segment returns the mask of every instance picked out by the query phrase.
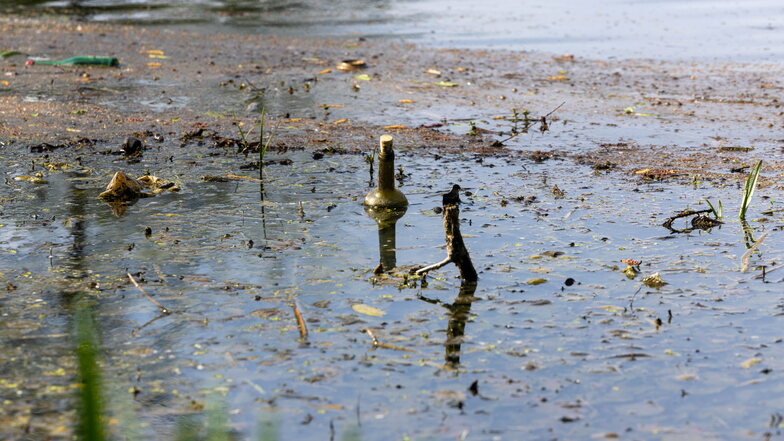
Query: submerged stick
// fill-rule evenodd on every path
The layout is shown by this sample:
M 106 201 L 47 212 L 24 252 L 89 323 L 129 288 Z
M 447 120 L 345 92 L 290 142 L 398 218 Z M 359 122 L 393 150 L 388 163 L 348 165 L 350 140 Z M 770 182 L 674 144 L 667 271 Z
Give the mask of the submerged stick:
M 297 322 L 300 334 L 301 339 L 303 340 L 307 339 L 308 331 L 304 320 L 300 310 L 295 300 L 292 304 L 292 306 Z
M 444 214 L 443 214 L 447 256 L 444 260 L 435 264 L 427 266 L 416 271 L 415 275 L 422 275 L 434 270 L 442 267 L 449 263 L 453 263 L 458 267 L 462 279 L 467 282 L 475 282 L 479 279 L 472 262 L 468 251 L 463 241 L 459 226 L 459 207 L 455 204 L 446 204 L 444 207 Z
M 741 273 L 747 273 L 749 264 L 748 262 L 750 258 L 754 251 L 756 251 L 767 236 L 769 232 L 764 232 L 759 238 L 741 257 Z
M 365 331 L 371 338 L 373 343 L 372 343 L 374 347 L 380 347 L 395 350 L 413 353 L 417 353 L 417 351 L 407 348 L 390 344 L 380 342 L 370 328 L 366 328 Z
M 165 307 L 153 298 L 141 287 L 130 273 L 126 273 L 128 277 L 133 284 L 147 299 L 160 309 L 162 313 L 166 315 L 171 314 L 171 311 Z

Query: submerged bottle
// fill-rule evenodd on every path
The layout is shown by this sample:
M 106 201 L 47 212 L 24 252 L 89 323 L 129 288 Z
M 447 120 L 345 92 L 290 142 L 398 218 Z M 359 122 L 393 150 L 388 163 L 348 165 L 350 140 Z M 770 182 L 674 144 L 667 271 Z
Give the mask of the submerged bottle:
M 119 65 L 119 60 L 114 57 L 105 57 L 83 56 L 75 56 L 63 60 L 47 61 L 28 60 L 25 64 L 30 65 L 90 65 L 109 66 L 115 66 Z
M 367 207 L 394 209 L 400 209 L 405 208 L 409 205 L 406 196 L 395 187 L 395 172 L 393 144 L 393 138 L 389 135 L 382 135 L 380 139 L 378 187 L 366 195 L 364 202 Z

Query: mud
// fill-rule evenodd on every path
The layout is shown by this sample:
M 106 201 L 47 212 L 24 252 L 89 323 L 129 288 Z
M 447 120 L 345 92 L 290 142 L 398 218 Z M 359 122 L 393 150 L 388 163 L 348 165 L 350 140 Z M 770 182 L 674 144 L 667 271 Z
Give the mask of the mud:
M 260 103 L 282 124 L 275 147 L 316 149 L 327 144 L 353 150 L 368 150 L 380 131 L 394 132 L 399 147 L 465 149 L 498 153 L 491 142 L 506 138 L 513 125 L 513 110 L 528 110 L 533 121 L 564 103 L 549 119 L 550 133 L 521 135 L 505 143 L 509 149 L 555 151 L 594 164 L 616 164 L 627 170 L 644 167 L 674 169 L 683 174 L 718 174 L 732 177 L 728 169 L 744 162 L 749 154 L 722 150 L 726 147 L 754 148 L 753 156 L 763 155 L 776 171 L 784 137 L 782 133 L 782 66 L 731 64 L 706 65 L 629 60 L 610 62 L 534 53 L 421 49 L 411 44 L 352 40 L 303 40 L 224 35 L 211 36 L 149 28 L 127 27 L 4 17 L 0 44 L 35 57 L 61 58 L 84 53 L 117 56 L 123 65 L 117 69 L 24 66 L 24 55 L 3 60 L 4 82 L 0 92 L 1 135 L 5 143 L 74 145 L 86 139 L 102 144 L 119 143 L 127 136 L 156 134 L 163 138 L 174 138 L 196 127 L 206 127 L 231 138 L 238 135 L 231 123 L 255 117 Z M 336 68 L 343 59 L 366 59 L 367 69 L 344 73 Z M 468 137 L 467 120 L 475 123 L 481 135 Z

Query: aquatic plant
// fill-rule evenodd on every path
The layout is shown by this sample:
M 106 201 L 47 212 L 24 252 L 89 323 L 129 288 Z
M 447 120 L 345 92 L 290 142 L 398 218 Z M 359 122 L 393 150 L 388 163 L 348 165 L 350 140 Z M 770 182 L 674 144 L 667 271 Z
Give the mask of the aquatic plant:
M 377 147 L 374 147 L 370 154 L 364 156 L 364 161 L 368 164 L 369 168 L 370 186 L 372 186 L 374 173 L 374 166 L 376 155 Z
M 259 136 L 259 168 L 262 169 L 264 164 L 264 157 L 269 146 L 272 140 L 273 139 L 279 123 L 275 125 L 270 132 L 267 138 L 266 142 L 264 142 L 264 136 L 266 109 L 262 106 L 261 110 L 261 114 L 259 124 L 260 133 Z
M 715 219 L 719 219 L 723 217 L 723 208 L 721 200 L 719 200 L 717 206 L 713 207 L 715 206 L 707 199 L 704 199 L 705 201 L 708 205 Z
M 759 160 L 752 168 L 747 178 L 745 183 L 741 207 L 739 213 L 739 219 L 744 220 L 758 181 L 760 170 L 761 170 L 762 160 Z
M 97 335 L 93 321 L 88 309 L 84 307 L 77 312 L 75 325 L 76 351 L 78 362 L 78 373 L 81 384 L 78 394 L 78 421 L 76 432 L 79 439 L 86 441 L 102 441 L 106 439 L 102 416 L 103 417 L 100 378 L 100 370 L 97 363 Z

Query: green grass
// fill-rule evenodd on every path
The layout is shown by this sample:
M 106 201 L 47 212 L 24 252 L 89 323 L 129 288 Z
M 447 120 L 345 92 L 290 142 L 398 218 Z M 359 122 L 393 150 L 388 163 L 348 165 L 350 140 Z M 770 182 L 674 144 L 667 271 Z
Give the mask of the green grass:
M 723 216 L 723 208 L 721 200 L 719 200 L 717 205 L 715 208 L 714 205 L 708 199 L 704 199 L 705 201 L 708 205 L 715 219 L 721 219 Z
M 750 205 L 753 194 L 756 188 L 762 164 L 760 159 L 752 168 L 746 180 L 741 207 L 739 213 L 739 217 L 741 220 L 745 220 L 746 213 Z

